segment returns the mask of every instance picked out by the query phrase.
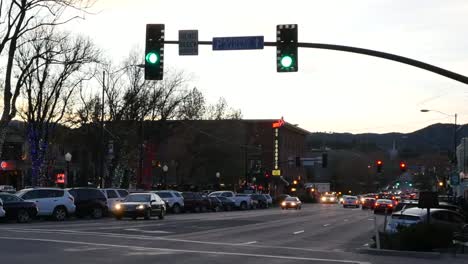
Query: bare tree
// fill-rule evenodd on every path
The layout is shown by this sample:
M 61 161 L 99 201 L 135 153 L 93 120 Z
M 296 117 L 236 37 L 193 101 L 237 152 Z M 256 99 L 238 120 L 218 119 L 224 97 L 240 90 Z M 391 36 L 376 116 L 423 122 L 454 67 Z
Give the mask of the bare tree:
M 207 112 L 206 110 L 205 118 L 211 120 L 233 119 L 240 119 L 242 118 L 242 114 L 240 109 L 234 109 L 228 106 L 227 100 L 221 97 L 216 104 L 207 106 Z
M 65 11 L 69 9 L 81 10 L 85 10 L 91 6 L 94 1 L 89 0 L 0 0 L 0 55 L 6 57 L 1 63 L 5 63 L 2 68 L 6 71 L 2 81 L 3 95 L 3 107 L 0 122 L 0 157 L 8 123 L 16 116 L 17 112 L 16 103 L 20 94 L 20 90 L 24 83 L 25 73 L 19 70 L 18 74 L 14 75 L 15 69 L 15 58 L 19 48 L 24 45 L 27 45 L 27 41 L 23 41 L 23 37 L 27 34 L 36 30 L 46 27 L 52 27 L 66 23 L 77 17 L 71 17 L 65 18 Z M 27 67 L 23 67 L 23 70 L 30 71 L 31 64 Z
M 89 64 L 98 62 L 99 53 L 90 40 L 82 37 L 75 37 L 65 33 L 56 33 L 52 30 L 40 30 L 41 34 L 35 32 L 29 40 L 27 45 L 20 47 L 16 61 L 17 65 L 24 74 L 23 83 L 24 88 L 23 93 L 27 103 L 20 113 L 28 123 L 28 135 L 32 165 L 32 184 L 36 186 L 38 177 L 44 175 L 42 170 L 49 143 L 51 130 L 64 119 L 65 115 L 71 111 L 71 99 L 75 92 L 82 82 L 90 79 L 93 73 L 84 68 Z M 44 184 L 46 179 L 42 178 L 40 184 Z
M 197 120 L 202 119 L 205 114 L 206 110 L 206 105 L 205 98 L 202 92 L 197 89 L 198 88 L 194 88 L 189 91 L 187 95 L 182 102 L 178 114 L 178 118 L 184 120 Z

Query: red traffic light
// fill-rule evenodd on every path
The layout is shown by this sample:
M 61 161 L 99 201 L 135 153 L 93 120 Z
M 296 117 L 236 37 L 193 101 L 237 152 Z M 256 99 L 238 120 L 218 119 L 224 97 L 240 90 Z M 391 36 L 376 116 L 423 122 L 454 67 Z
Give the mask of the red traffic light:
M 58 173 L 56 176 L 56 183 L 59 184 L 64 184 L 65 182 L 65 174 L 63 173 Z
M 404 162 L 400 162 L 400 170 L 402 171 L 406 171 L 407 167 L 406 163 Z
M 382 165 L 384 163 L 380 160 L 379 159 L 376 163 L 378 164 L 376 165 Z

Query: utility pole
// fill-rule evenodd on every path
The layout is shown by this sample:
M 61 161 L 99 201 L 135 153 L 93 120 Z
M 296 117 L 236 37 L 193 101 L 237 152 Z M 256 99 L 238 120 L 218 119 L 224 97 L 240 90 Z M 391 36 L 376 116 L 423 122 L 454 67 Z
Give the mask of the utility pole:
M 104 143 L 104 109 L 105 97 L 104 99 L 105 93 L 105 71 L 103 71 L 103 85 L 102 92 L 101 113 L 101 126 L 100 141 L 99 145 L 100 151 L 99 150 L 100 157 L 99 162 L 100 162 L 99 183 L 102 188 L 104 187 Z

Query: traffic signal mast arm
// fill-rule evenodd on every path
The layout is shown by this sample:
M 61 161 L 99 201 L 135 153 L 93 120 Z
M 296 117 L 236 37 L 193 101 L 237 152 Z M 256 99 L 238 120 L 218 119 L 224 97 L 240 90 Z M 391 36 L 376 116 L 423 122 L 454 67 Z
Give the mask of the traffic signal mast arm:
M 340 45 L 328 44 L 314 43 L 310 43 L 298 42 L 296 46 L 303 48 L 309 48 L 324 49 L 341 51 L 354 53 L 377 57 L 398 62 L 406 64 L 429 71 L 460 82 L 468 85 L 468 77 L 433 65 L 416 60 L 401 56 L 397 55 L 373 50 L 354 47 Z M 211 41 L 198 41 L 198 45 L 211 45 L 214 43 Z M 276 42 L 264 42 L 264 46 L 269 46 L 274 47 L 278 46 Z M 179 44 L 179 41 L 172 41 L 164 40 L 164 44 Z

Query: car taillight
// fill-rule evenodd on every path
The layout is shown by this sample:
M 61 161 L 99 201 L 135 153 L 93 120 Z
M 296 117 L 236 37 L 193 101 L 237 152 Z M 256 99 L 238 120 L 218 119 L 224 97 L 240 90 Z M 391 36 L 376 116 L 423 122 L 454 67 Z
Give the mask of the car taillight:
M 393 207 L 393 205 L 392 204 L 388 204 L 388 207 Z

